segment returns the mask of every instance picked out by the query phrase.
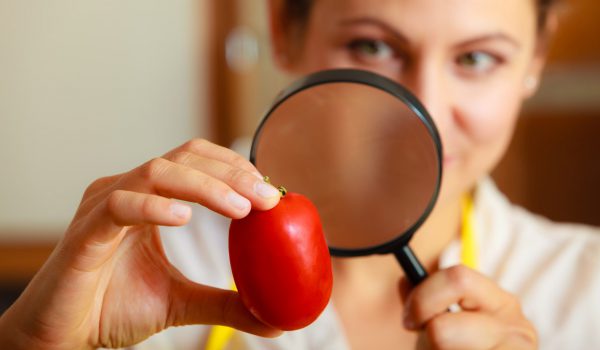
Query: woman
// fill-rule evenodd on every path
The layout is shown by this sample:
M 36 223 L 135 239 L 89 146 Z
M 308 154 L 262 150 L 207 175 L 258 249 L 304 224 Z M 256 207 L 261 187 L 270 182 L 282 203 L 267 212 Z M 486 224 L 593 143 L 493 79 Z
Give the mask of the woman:
M 275 339 L 256 337 L 243 332 L 270 337 L 281 333 L 259 322 L 243 307 L 236 293 L 191 282 L 189 278 L 208 285 L 226 287 L 231 283 L 225 243 L 227 220 L 209 213 L 213 211 L 230 218 L 243 218 L 251 208 L 266 210 L 278 204 L 278 191 L 261 181 L 261 175 L 247 160 L 230 150 L 200 140 L 192 141 L 127 173 L 99 179 L 88 188 L 72 223 L 55 251 L 15 304 L 0 319 L 0 342 L 10 349 L 50 348 L 119 347 L 133 345 L 170 326 L 189 324 L 224 324 L 240 329 L 227 339 L 229 348 L 368 349 L 402 348 L 481 349 L 598 348 L 600 343 L 594 312 L 600 311 L 600 238 L 591 227 L 553 224 L 508 204 L 486 176 L 500 158 L 509 142 L 521 102 L 536 91 L 549 35 L 555 22 L 551 0 L 348 0 L 271 1 L 272 40 L 278 66 L 292 74 L 303 74 L 331 67 L 352 67 L 373 70 L 410 88 L 426 106 L 438 126 L 445 147 L 442 192 L 436 208 L 411 245 L 430 272 L 430 277 L 410 291 L 393 257 L 382 256 L 333 261 L 335 285 L 331 304 L 319 320 L 302 331 L 286 333 Z M 475 269 L 449 266 L 460 262 L 457 250 L 461 227 L 461 197 L 473 194 L 479 262 Z M 190 348 L 201 345 L 213 330 L 203 326 L 199 330 L 171 329 L 138 346 Z M 158 226 L 181 226 L 189 222 L 185 228 L 162 234 L 168 257 L 187 277 L 169 263 L 159 241 Z M 459 303 L 464 311 L 456 313 L 445 312 L 451 304 Z M 192 208 L 174 199 L 200 203 L 192 218 Z

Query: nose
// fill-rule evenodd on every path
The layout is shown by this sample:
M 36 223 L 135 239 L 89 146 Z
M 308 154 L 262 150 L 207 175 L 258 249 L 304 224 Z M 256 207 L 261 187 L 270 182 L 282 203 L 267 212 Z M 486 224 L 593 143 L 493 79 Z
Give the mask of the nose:
M 436 63 L 433 59 L 417 61 L 413 66 L 408 67 L 403 71 L 399 81 L 403 85 L 411 91 L 424 106 L 434 121 L 442 137 L 451 126 L 452 120 L 452 110 L 450 101 L 451 99 L 448 82 L 443 71 L 443 66 Z

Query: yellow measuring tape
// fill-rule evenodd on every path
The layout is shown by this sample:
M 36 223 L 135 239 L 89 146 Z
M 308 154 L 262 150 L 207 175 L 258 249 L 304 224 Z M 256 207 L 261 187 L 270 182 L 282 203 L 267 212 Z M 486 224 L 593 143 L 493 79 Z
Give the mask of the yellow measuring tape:
M 471 195 L 465 195 L 461 200 L 461 261 L 462 264 L 472 269 L 477 269 L 479 265 L 478 248 L 476 240 L 474 217 L 473 199 Z
M 473 199 L 471 195 L 465 195 L 461 200 L 461 263 L 469 268 L 476 269 L 478 265 L 478 252 L 475 231 L 473 213 Z M 208 338 L 205 350 L 223 350 L 234 335 L 235 329 L 229 327 L 217 325 L 219 326 L 213 326 Z M 232 290 L 236 290 L 235 284 L 232 284 Z

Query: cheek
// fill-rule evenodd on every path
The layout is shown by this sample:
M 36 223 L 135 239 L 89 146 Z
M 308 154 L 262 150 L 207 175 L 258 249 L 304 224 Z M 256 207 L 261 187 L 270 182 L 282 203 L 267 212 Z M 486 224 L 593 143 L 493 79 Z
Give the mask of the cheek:
M 455 100 L 453 117 L 454 115 L 457 132 L 453 134 L 453 145 L 462 157 L 462 161 L 457 166 L 449 169 L 445 185 L 446 197 L 455 199 L 472 186 L 482 176 L 489 173 L 501 158 L 509 143 L 522 101 L 521 95 L 515 78 L 512 82 L 474 87 L 461 91 L 462 100 Z
M 470 98 L 462 103 L 456 116 L 471 144 L 481 145 L 497 143 L 509 137 L 511 133 L 521 105 L 521 98 L 522 94 L 520 90 L 515 88 L 516 84 L 503 84 L 492 89 L 486 88 L 482 88 Z

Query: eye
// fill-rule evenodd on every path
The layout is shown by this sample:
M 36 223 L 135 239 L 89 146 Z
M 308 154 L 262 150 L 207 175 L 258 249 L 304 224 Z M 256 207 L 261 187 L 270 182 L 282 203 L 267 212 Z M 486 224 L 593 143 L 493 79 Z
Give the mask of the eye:
M 501 63 L 501 59 L 491 54 L 481 51 L 472 51 L 464 54 L 459 55 L 456 59 L 456 63 L 459 68 L 473 73 L 483 73 L 488 72 L 492 70 Z
M 352 53 L 363 59 L 376 60 L 385 60 L 394 57 L 394 51 L 388 44 L 381 40 L 363 39 L 357 39 L 349 43 L 348 46 Z

